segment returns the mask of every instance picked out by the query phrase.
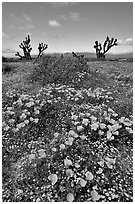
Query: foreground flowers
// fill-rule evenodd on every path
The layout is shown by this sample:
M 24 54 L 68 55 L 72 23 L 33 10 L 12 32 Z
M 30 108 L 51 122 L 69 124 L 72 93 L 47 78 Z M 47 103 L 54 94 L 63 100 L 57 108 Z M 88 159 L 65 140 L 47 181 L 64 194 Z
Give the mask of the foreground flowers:
M 23 95 L 18 95 L 11 106 L 5 106 L 3 110 L 3 136 L 4 162 L 11 162 L 11 176 L 15 181 L 16 195 L 11 198 L 11 193 L 9 187 L 5 182 L 3 199 L 7 201 L 15 200 L 19 201 L 66 201 L 70 202 L 79 201 L 117 201 L 123 192 L 132 197 L 132 188 L 127 193 L 127 186 L 126 181 L 123 186 L 117 186 L 118 183 L 121 183 L 121 172 L 123 169 L 122 156 L 117 146 L 120 142 L 129 141 L 132 136 L 133 130 L 133 123 L 131 118 L 127 118 L 117 113 L 106 104 L 91 103 L 88 101 L 95 98 L 98 102 L 102 99 L 106 100 L 114 100 L 111 98 L 112 92 L 108 93 L 109 97 L 104 96 L 105 90 L 100 88 L 94 90 L 86 89 L 77 90 L 73 87 L 48 85 L 47 87 L 42 88 L 36 96 Z M 132 180 L 132 172 L 131 167 L 125 170 L 126 176 Z M 132 157 L 130 154 L 128 161 L 132 162 Z M 108 193 L 109 186 L 112 189 L 112 193 Z M 8 95 L 12 97 L 16 96 L 12 94 Z M 129 201 L 126 195 L 125 200 Z M 22 183 L 26 183 L 25 187 Z M 12 151 L 12 156 L 10 157 Z M 29 182 L 31 187 L 29 187 Z M 110 194 L 112 195 L 110 199 Z

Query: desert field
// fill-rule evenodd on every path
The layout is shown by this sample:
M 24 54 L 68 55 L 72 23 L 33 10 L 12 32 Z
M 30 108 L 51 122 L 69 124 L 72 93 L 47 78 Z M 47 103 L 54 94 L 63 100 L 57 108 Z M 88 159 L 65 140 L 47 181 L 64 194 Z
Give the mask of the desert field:
M 3 202 L 84 202 L 133 202 L 133 60 L 108 60 L 92 60 L 86 56 L 86 58 L 76 58 L 71 55 L 45 55 L 39 59 L 25 60 L 3 60 L 2 67 L 2 170 L 2 191 Z

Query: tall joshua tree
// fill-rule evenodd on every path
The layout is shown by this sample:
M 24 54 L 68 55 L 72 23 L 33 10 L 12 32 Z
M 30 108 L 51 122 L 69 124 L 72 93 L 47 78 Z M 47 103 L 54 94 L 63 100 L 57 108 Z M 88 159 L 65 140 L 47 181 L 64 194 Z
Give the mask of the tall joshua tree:
M 100 42 L 99 44 L 98 41 L 95 41 L 95 43 L 94 47 L 96 50 L 96 52 L 97 58 L 101 58 L 101 59 L 105 58 L 105 55 L 108 51 L 109 50 L 114 46 L 117 46 L 117 39 L 112 38 L 110 39 L 109 39 L 108 35 L 103 45 L 103 48 Z
M 42 56 L 44 49 L 45 51 L 48 47 L 48 45 L 47 44 L 39 43 L 38 49 L 39 51 L 39 53 L 37 57 L 38 58 Z
M 20 55 L 18 51 L 15 55 L 20 57 L 22 59 L 23 58 L 28 59 L 32 59 L 31 56 L 30 51 L 31 53 L 32 48 L 30 44 L 31 38 L 30 40 L 30 35 L 29 35 L 24 39 L 26 40 L 22 42 L 19 46 L 23 51 L 24 56 Z

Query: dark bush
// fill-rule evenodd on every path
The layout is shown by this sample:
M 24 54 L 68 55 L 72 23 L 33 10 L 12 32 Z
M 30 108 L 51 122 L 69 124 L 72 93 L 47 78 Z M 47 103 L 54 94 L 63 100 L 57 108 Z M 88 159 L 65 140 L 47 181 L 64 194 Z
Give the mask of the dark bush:
M 5 74 L 11 72 L 13 67 L 11 65 L 7 64 L 3 64 L 2 66 L 2 70 L 3 74 Z
M 63 84 L 70 84 L 77 76 L 77 72 L 81 73 L 82 72 L 87 71 L 88 67 L 87 62 L 85 59 L 79 59 L 81 60 L 71 57 L 62 57 L 64 58 L 53 56 L 46 56 L 41 58 L 38 64 L 34 67 L 33 72 L 31 76 L 31 79 L 33 82 L 38 81 L 43 85 L 48 84 L 46 83 Z
M 2 56 L 2 62 L 7 62 L 8 61 L 6 57 Z

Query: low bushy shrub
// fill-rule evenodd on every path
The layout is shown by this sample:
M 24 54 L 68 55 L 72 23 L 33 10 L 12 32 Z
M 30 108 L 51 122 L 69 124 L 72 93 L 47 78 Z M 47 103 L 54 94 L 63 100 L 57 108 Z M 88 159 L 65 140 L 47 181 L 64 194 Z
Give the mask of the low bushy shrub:
M 7 62 L 7 58 L 3 56 L 2 57 L 2 62 Z
M 8 73 L 12 71 L 12 66 L 8 64 L 3 64 L 2 66 L 2 70 L 3 74 L 4 74 Z
M 61 58 L 63 57 L 50 56 L 46 56 L 42 58 L 41 58 L 37 66 L 34 67 L 31 77 L 31 79 L 34 83 L 34 81 L 38 81 L 43 85 L 50 83 L 59 84 L 68 84 L 72 82 L 76 78 L 77 74 L 77 72 L 81 73 L 82 72 L 87 71 L 88 67 L 87 63 L 84 58 L 80 60 L 72 57 L 67 57 Z

